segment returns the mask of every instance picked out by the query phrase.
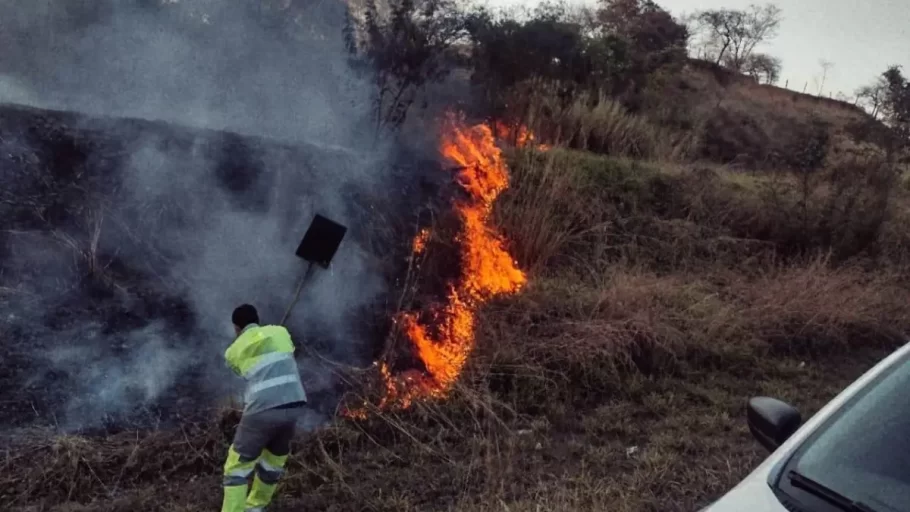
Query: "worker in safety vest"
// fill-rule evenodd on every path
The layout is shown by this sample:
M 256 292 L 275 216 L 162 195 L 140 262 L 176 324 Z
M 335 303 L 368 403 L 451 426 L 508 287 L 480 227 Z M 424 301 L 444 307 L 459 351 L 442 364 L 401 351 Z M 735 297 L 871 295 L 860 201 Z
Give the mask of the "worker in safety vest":
M 294 346 L 287 330 L 280 326 L 260 326 L 258 314 L 253 306 L 246 304 L 234 309 L 232 320 L 237 337 L 225 353 L 226 364 L 246 381 L 243 413 L 224 466 L 224 495 L 222 512 L 260 512 L 270 503 L 285 467 L 297 421 L 303 415 L 306 402 L 306 396 L 294 357 Z M 254 476 L 252 488 L 248 489 L 248 478 Z

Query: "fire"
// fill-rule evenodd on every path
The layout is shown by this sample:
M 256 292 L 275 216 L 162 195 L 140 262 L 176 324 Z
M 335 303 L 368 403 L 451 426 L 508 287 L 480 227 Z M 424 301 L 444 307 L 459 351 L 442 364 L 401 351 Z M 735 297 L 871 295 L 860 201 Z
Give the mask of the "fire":
M 412 245 L 413 254 L 417 255 L 423 253 L 426 247 L 427 242 L 430 236 L 430 230 L 426 228 L 423 228 L 414 239 Z
M 474 329 L 477 309 L 495 296 L 518 292 L 526 281 L 526 277 L 506 250 L 503 238 L 490 223 L 494 201 L 509 185 L 508 169 L 496 143 L 492 128 L 485 124 L 468 127 L 451 115 L 446 125 L 440 150 L 443 156 L 458 166 L 456 180 L 467 195 L 455 203 L 455 210 L 460 221 L 460 231 L 456 238 L 461 252 L 462 267 L 459 276 L 450 284 L 447 299 L 444 305 L 422 315 L 416 312 L 403 312 L 396 318 L 396 322 L 425 367 L 425 373 L 413 370 L 393 375 L 385 361 L 378 364 L 383 386 L 379 408 L 397 407 L 406 408 L 418 400 L 443 397 L 456 383 L 475 345 Z M 430 231 L 423 230 L 413 240 L 413 249 L 416 255 L 425 250 Z M 352 417 L 363 417 L 362 413 L 354 411 L 347 414 Z
M 501 121 L 496 121 L 494 124 L 496 137 L 514 143 L 516 147 L 523 148 L 535 143 L 537 139 L 534 133 L 524 125 L 510 126 Z M 550 149 L 550 146 L 545 144 L 538 144 L 537 149 L 541 151 L 546 151 Z

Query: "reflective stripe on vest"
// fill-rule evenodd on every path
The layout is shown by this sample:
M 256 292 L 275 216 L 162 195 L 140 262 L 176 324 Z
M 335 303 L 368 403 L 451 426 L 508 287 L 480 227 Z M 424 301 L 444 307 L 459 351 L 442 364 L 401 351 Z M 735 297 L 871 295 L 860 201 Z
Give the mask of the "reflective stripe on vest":
M 282 385 L 296 382 L 299 378 L 295 375 L 285 375 L 287 376 L 276 377 L 250 385 L 247 392 L 249 395 L 253 395 L 267 389 Z
M 249 378 L 253 376 L 258 372 L 278 362 L 288 360 L 293 360 L 293 356 L 291 354 L 283 352 L 273 352 L 259 357 L 257 361 L 247 372 L 245 376 Z
M 245 407 L 244 412 L 251 413 L 292 402 L 306 401 L 306 395 L 301 382 L 296 362 L 293 357 L 294 347 L 289 334 L 285 328 L 280 326 L 260 326 L 254 325 L 246 328 L 225 353 L 225 358 L 229 366 L 247 381 L 247 388 L 244 394 Z

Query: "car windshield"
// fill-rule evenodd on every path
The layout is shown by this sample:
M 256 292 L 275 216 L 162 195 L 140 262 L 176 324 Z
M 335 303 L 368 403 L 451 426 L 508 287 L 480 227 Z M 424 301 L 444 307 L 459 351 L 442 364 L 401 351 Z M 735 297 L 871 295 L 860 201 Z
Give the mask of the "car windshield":
M 807 477 L 854 501 L 860 502 L 877 511 L 888 512 L 895 511 L 910 512 L 910 356 L 904 356 L 893 364 L 889 370 L 873 381 L 853 399 L 797 452 L 789 464 L 789 469 Z

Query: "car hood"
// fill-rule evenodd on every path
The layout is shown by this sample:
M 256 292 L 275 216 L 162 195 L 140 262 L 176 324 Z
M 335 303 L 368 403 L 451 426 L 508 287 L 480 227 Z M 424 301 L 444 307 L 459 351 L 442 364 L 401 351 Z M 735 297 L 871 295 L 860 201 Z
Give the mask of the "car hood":
M 767 482 L 767 471 L 751 475 L 736 487 L 721 498 L 706 508 L 701 512 L 740 512 L 744 511 L 755 512 L 787 512 L 786 508 L 782 505 L 773 492 Z
M 823 423 L 847 401 L 871 381 L 910 351 L 910 341 L 858 378 L 801 426 L 787 441 L 773 452 L 748 476 L 724 496 L 707 507 L 701 512 L 741 512 L 745 510 L 752 512 L 783 512 L 787 510 L 776 497 L 768 483 L 771 472 L 795 450 Z

